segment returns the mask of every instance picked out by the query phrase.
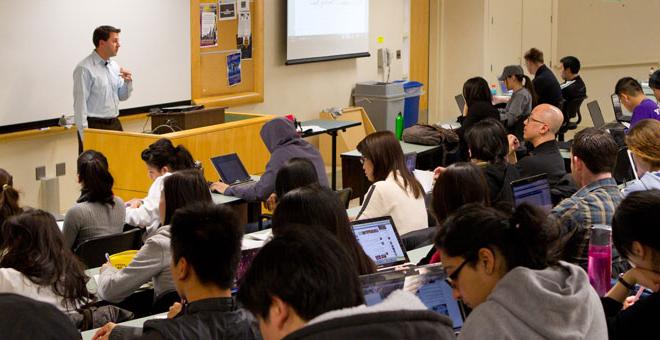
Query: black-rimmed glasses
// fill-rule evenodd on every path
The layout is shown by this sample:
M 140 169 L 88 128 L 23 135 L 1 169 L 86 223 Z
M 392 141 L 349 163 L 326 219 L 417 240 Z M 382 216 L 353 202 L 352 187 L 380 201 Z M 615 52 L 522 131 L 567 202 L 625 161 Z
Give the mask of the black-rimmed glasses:
M 457 280 L 461 270 L 468 262 L 468 260 L 466 259 L 450 274 L 449 274 L 446 280 L 450 287 L 455 288 L 456 288 L 455 283 Z

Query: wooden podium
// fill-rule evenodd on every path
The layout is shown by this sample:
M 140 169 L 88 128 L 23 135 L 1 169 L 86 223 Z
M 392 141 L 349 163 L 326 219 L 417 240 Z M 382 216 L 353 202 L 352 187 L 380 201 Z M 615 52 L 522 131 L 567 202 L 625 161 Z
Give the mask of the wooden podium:
M 157 134 L 162 134 L 177 131 L 185 130 L 225 123 L 225 108 L 208 108 L 199 110 L 176 112 L 163 112 L 148 114 L 151 118 L 152 133 Z

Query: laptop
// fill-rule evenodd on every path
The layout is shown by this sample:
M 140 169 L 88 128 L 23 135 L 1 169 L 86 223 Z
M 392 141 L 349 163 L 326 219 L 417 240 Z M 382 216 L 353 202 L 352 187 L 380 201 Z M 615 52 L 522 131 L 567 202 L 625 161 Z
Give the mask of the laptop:
M 616 120 L 616 121 L 630 123 L 632 117 L 632 113 L 631 113 L 620 104 L 619 98 L 616 94 L 612 94 L 611 97 L 612 104 Z
M 412 152 L 404 154 L 405 163 L 407 168 L 411 174 L 413 174 L 415 170 L 416 166 L 417 153 L 415 152 Z
M 593 122 L 594 127 L 598 128 L 602 128 L 605 124 L 605 122 L 599 105 L 597 101 L 596 102 L 595 100 L 588 103 L 587 102 L 587 107 Z
M 231 186 L 234 185 L 251 182 L 253 181 L 236 153 L 230 153 L 232 154 L 223 155 L 211 158 L 212 163 L 220 177 L 221 181 Z
M 352 221 L 352 230 L 358 242 L 369 257 L 373 260 L 376 265 L 378 270 L 390 268 L 401 265 L 408 264 L 410 261 L 404 246 L 392 219 L 390 216 L 361 220 Z
M 547 213 L 551 211 L 553 207 L 551 196 L 550 187 L 546 174 L 542 174 L 533 176 L 510 182 L 513 193 L 514 203 L 516 207 L 520 206 L 523 203 L 527 203 L 538 207 L 542 209 Z
M 466 103 L 464 98 L 462 94 L 460 94 L 455 96 L 455 100 L 458 106 L 460 115 L 462 115 Z
M 465 320 L 465 312 L 462 303 L 454 299 L 452 293 L 452 289 L 446 281 L 447 276 L 441 263 L 383 273 L 377 273 L 360 276 L 366 306 L 371 306 L 379 303 L 395 290 L 402 289 L 416 295 L 425 305 L 429 310 L 446 315 L 453 321 L 453 327 L 455 332 L 460 332 Z

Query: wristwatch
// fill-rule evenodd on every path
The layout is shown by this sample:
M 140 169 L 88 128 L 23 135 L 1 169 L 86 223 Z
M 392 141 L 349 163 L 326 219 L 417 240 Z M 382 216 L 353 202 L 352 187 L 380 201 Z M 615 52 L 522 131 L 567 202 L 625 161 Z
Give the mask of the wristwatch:
M 631 284 L 624 280 L 626 279 L 623 278 L 624 274 L 622 273 L 621 273 L 618 278 L 617 281 L 623 285 L 623 286 L 629 290 L 633 290 L 635 288 L 634 285 Z

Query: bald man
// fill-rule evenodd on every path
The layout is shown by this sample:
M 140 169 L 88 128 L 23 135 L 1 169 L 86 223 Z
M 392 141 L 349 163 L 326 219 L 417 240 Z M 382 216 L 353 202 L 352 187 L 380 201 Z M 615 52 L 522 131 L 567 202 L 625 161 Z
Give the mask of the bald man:
M 563 121 L 563 114 L 557 107 L 547 104 L 542 104 L 535 107 L 524 123 L 524 140 L 530 143 L 535 147 L 529 156 L 523 158 L 515 164 L 520 173 L 521 177 L 527 177 L 543 173 L 547 174 L 551 187 L 559 182 L 566 173 L 563 159 L 559 151 L 555 137 L 561 126 Z

